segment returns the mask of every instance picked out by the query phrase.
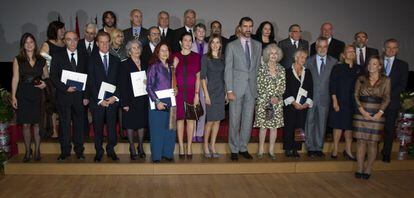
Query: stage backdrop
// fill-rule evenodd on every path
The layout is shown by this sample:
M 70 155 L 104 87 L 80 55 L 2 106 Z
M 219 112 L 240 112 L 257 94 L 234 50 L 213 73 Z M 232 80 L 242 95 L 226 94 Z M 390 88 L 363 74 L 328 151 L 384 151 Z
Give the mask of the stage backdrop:
M 75 30 L 75 18 L 77 14 L 82 33 L 84 24 L 98 18 L 98 24 L 100 28 L 102 24 L 101 18 L 104 11 L 111 10 L 115 12 L 118 18 L 118 27 L 122 29 L 129 27 L 129 13 L 132 8 L 139 8 L 143 13 L 143 27 L 149 27 L 156 24 L 157 13 L 161 10 L 167 10 L 170 14 L 170 25 L 173 29 L 183 26 L 183 12 L 190 7 L 197 12 L 197 21 L 204 23 L 208 26 L 211 21 L 218 20 L 222 22 L 225 37 L 234 34 L 234 28 L 242 16 L 251 16 L 255 23 L 255 29 L 263 20 L 269 20 L 275 25 L 276 37 L 277 41 L 286 38 L 289 25 L 297 23 L 302 26 L 304 38 L 313 43 L 319 33 L 320 24 L 327 21 L 334 23 L 334 37 L 349 43 L 353 42 L 353 34 L 358 31 L 366 31 L 369 35 L 369 45 L 382 50 L 382 43 L 385 39 L 393 37 L 400 41 L 400 57 L 410 63 L 410 70 L 414 71 L 414 28 L 412 24 L 414 17 L 412 9 L 414 5 L 413 1 L 407 0 L 391 0 L 386 3 L 379 3 L 382 1 L 368 0 L 363 1 L 357 0 L 340 1 L 324 0 L 291 0 L 287 1 L 279 0 L 152 0 L 145 1 L 131 0 L 38 0 L 34 1 L 20 0 L 4 1 L 0 8 L 0 62 L 9 62 L 17 54 L 19 38 L 25 32 L 32 32 L 41 43 L 46 37 L 46 30 L 48 23 L 57 19 L 59 14 L 69 30 Z

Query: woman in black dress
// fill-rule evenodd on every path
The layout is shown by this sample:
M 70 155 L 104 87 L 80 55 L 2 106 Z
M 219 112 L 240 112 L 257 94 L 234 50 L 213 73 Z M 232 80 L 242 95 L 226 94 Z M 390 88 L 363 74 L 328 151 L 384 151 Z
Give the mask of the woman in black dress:
M 148 126 L 148 96 L 146 95 L 135 97 L 134 96 L 131 77 L 131 73 L 135 72 L 146 71 L 147 67 L 146 65 L 141 65 L 140 57 L 142 50 L 141 43 L 137 40 L 130 40 L 126 46 L 127 53 L 129 57 L 126 61 L 122 62 L 121 94 L 122 116 L 122 126 L 127 130 L 128 138 L 130 145 L 130 156 L 132 160 L 136 160 L 138 156 L 145 159 L 146 155 L 143 149 L 144 131 Z M 138 138 L 138 154 L 137 156 L 134 144 L 134 140 L 135 132 L 137 132 Z M 143 83 L 146 83 L 145 79 Z
M 46 85 L 42 78 L 47 72 L 46 61 L 38 53 L 36 42 L 34 36 L 28 32 L 22 35 L 20 42 L 20 51 L 13 62 L 12 93 L 12 106 L 16 109 L 17 117 L 17 123 L 23 125 L 23 134 L 26 151 L 23 162 L 27 162 L 32 158 L 31 139 L 31 127 L 33 125 L 35 145 L 35 150 L 34 159 L 39 162 L 40 158 L 40 143 L 39 126 L 41 114 L 41 103 L 42 91 L 46 86 Z
M 331 73 L 330 80 L 330 93 L 332 100 L 332 105 L 330 109 L 329 121 L 328 125 L 333 129 L 334 144 L 331 156 L 331 158 L 335 159 L 337 158 L 338 146 L 343 130 L 346 144 L 345 150 L 343 152 L 344 157 L 350 160 L 355 160 L 355 159 L 351 152 L 352 136 L 352 128 L 353 130 L 352 118 L 355 108 L 355 104 L 353 95 L 355 82 L 361 71 L 360 66 L 355 64 L 356 58 L 355 47 L 351 45 L 347 45 L 344 49 L 340 56 L 340 63 L 334 66 Z
M 265 49 L 269 44 L 273 43 L 277 44 L 276 40 L 275 42 L 274 26 L 269 21 L 265 21 L 261 23 L 258 28 L 255 35 L 252 37 L 256 40 L 262 43 L 262 49 Z
M 51 138 L 58 138 L 57 115 L 57 111 L 55 107 L 54 96 L 55 98 L 55 89 L 53 85 L 49 79 L 48 73 L 45 77 L 45 82 L 48 86 L 42 99 L 42 105 L 41 109 L 42 113 L 42 117 L 40 129 L 45 131 L 47 134 L 51 134 Z M 50 71 L 50 67 L 51 59 L 57 54 L 62 51 L 67 50 L 63 41 L 65 32 L 66 32 L 64 23 L 59 21 L 53 21 L 48 25 L 47 32 L 47 40 L 42 45 L 40 51 L 40 55 L 47 60 L 48 71 Z
M 294 57 L 295 61 L 292 68 L 286 69 L 286 89 L 283 97 L 285 106 L 284 107 L 284 119 L 283 142 L 283 148 L 285 152 L 286 157 L 293 157 L 297 158 L 301 156 L 296 152 L 301 149 L 302 142 L 295 141 L 295 131 L 299 129 L 304 130 L 304 129 L 308 108 L 312 108 L 313 102 L 312 100 L 313 96 L 313 81 L 312 76 L 310 70 L 305 68 L 304 65 L 306 61 L 307 51 L 300 49 L 295 53 Z M 298 93 L 301 88 L 307 91 L 307 95 L 301 99 L 297 100 Z

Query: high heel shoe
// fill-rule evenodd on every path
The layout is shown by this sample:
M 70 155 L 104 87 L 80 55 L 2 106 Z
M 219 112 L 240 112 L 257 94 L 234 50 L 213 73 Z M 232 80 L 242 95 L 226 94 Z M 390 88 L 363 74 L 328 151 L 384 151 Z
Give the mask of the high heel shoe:
M 138 156 L 136 153 L 134 147 L 133 149 L 133 146 L 131 150 L 131 146 L 129 150 L 130 152 L 130 159 L 133 160 L 137 160 Z
M 204 158 L 208 159 L 212 158 L 212 153 L 211 152 L 207 153 L 205 148 L 204 150 L 203 148 L 203 151 L 204 155 L 203 153 Z
M 362 173 L 362 179 L 367 180 L 370 178 L 370 174 L 366 173 Z
M 28 154 L 27 151 L 23 159 L 23 163 L 25 163 L 29 162 L 32 157 L 32 154 L 33 152 L 31 148 Z
M 193 158 L 192 149 L 190 148 L 191 149 L 187 149 L 187 156 L 186 154 L 187 159 L 191 159 L 190 160 Z
M 216 159 L 220 157 L 220 154 L 216 152 L 213 152 L 211 144 L 209 144 L 208 147 L 211 154 L 212 158 L 215 158 Z
M 181 150 L 181 149 L 179 149 L 179 159 L 184 159 L 185 158 L 185 154 L 184 151 Z M 184 149 L 183 149 L 184 150 Z
M 40 148 L 36 153 L 35 151 L 34 160 L 36 161 L 40 161 L 41 159 Z
M 355 178 L 360 179 L 361 179 L 364 173 L 359 172 L 355 172 Z
M 356 158 L 351 156 L 345 151 L 343 151 L 343 155 L 345 159 L 353 161 L 356 161 Z
M 138 152 L 138 156 L 143 159 L 147 158 L 146 157 L 146 154 L 143 149 L 142 146 L 139 145 L 137 148 Z

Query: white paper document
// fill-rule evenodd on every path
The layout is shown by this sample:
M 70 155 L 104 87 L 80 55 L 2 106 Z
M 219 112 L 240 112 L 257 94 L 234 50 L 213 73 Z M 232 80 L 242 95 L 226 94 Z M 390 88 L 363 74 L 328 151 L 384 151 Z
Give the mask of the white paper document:
M 67 70 L 62 70 L 61 81 L 63 83 L 66 85 L 71 84 L 69 85 L 77 87 L 77 90 L 80 91 L 85 91 L 87 79 L 87 74 L 75 72 Z M 79 90 L 79 89 L 81 86 L 81 90 Z M 80 87 L 78 87 L 79 85 Z
M 147 95 L 146 86 L 145 82 L 147 78 L 146 76 L 146 72 L 144 71 L 140 71 L 138 72 L 134 72 L 130 73 L 134 97 L 138 97 L 140 96 Z
M 306 90 L 301 87 L 300 87 L 295 101 L 298 103 L 303 105 L 306 101 L 307 97 L 307 93 L 308 93 Z
M 158 98 L 159 99 L 170 98 L 171 100 L 171 106 L 176 106 L 176 100 L 174 94 L 174 90 L 172 89 L 165 89 L 167 90 L 163 90 L 157 91 L 155 92 Z M 151 98 L 149 98 L 150 102 L 150 106 L 151 110 L 157 109 L 155 107 L 155 102 L 152 101 Z
M 98 99 L 103 100 L 108 98 L 106 98 L 104 97 L 112 94 L 112 95 L 114 94 L 116 90 L 116 86 L 113 85 L 105 82 L 102 82 L 100 88 L 98 95 Z

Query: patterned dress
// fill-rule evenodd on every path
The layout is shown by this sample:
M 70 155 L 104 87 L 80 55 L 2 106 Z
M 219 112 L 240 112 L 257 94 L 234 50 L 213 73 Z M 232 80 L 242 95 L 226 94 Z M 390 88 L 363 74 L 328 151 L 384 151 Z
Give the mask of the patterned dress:
M 257 81 L 258 85 L 258 97 L 256 103 L 256 117 L 254 127 L 267 128 L 279 128 L 284 126 L 283 111 L 283 95 L 285 91 L 286 83 L 285 72 L 284 67 L 277 63 L 276 70 L 276 75 L 272 76 L 269 72 L 268 66 L 269 65 L 265 64 L 260 67 L 259 68 Z M 273 114 L 269 120 L 269 115 L 266 115 L 266 108 L 273 107 Z M 278 98 L 279 102 L 275 105 L 269 105 L 270 101 L 272 97 Z

